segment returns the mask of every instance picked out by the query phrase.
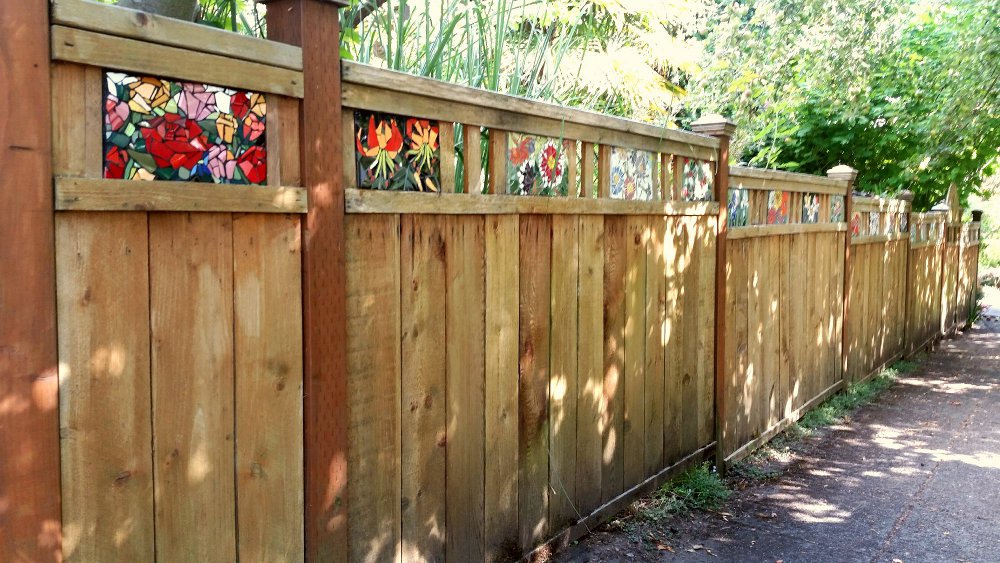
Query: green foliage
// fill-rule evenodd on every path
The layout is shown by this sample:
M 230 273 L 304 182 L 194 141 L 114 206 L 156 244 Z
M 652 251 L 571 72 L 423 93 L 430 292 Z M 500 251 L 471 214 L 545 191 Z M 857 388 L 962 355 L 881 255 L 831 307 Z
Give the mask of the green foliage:
M 650 501 L 643 507 L 641 514 L 645 519 L 655 521 L 671 514 L 686 513 L 694 510 L 717 509 L 728 499 L 731 493 L 717 473 L 707 462 L 693 467 L 666 483 L 654 493 Z

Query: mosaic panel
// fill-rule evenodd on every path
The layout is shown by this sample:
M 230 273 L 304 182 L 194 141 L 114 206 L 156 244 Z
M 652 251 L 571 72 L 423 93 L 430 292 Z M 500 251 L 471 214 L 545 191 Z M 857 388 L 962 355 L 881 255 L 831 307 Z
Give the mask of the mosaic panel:
M 918 232 L 919 228 L 915 228 L 910 231 L 909 236 L 911 244 L 914 244 L 920 241 L 917 240 Z
M 850 230 L 853 237 L 861 236 L 862 220 L 860 212 L 854 211 L 852 215 L 850 223 Z
M 730 189 L 728 195 L 728 225 L 731 227 L 742 227 L 749 225 L 749 190 L 743 189 Z
M 830 198 L 830 222 L 841 222 L 845 221 L 846 208 L 845 207 L 845 196 L 833 195 Z
M 440 192 L 440 154 L 438 122 L 385 113 L 365 111 L 355 111 L 355 156 L 358 187 L 364 189 L 403 191 Z
M 879 234 L 880 230 L 881 220 L 881 213 L 873 211 L 869 213 L 868 233 L 871 235 L 875 235 Z
M 899 232 L 908 232 L 909 228 L 908 218 L 909 218 L 908 214 L 904 212 L 900 212 L 898 218 Z
M 534 195 L 545 196 L 566 195 L 568 191 L 567 158 L 561 142 L 557 139 L 512 133 L 508 137 L 508 159 L 507 163 L 508 193 L 520 195 Z
M 819 195 L 815 194 L 807 193 L 803 195 L 803 204 L 801 222 L 804 223 L 818 223 L 819 219 L 820 204 Z
M 713 176 L 711 163 L 709 162 L 685 158 L 683 163 L 681 183 L 681 198 L 685 201 L 711 201 L 713 198 Z
M 610 160 L 611 167 L 610 174 L 610 194 L 613 199 L 648 201 L 654 198 L 652 177 L 653 171 L 653 156 L 651 152 L 638 150 L 613 147 L 611 151 Z
M 193 181 L 233 184 L 264 184 L 266 180 L 266 102 L 264 94 L 196 83 L 183 82 L 116 72 L 104 72 L 103 149 L 105 178 L 116 179 Z
M 767 220 L 766 225 L 788 224 L 789 220 L 790 192 L 773 190 L 768 192 Z

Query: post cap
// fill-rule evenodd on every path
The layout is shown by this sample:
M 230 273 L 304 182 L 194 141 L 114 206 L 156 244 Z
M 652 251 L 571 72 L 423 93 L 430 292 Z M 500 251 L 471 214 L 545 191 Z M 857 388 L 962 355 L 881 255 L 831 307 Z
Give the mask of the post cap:
M 736 129 L 736 124 L 720 114 L 708 114 L 703 116 L 691 123 L 691 130 L 698 133 L 715 136 L 732 136 Z
M 832 168 L 827 171 L 827 176 L 832 179 L 839 180 L 845 180 L 852 184 L 856 179 L 859 172 L 855 169 L 846 165 L 841 164 Z
M 896 199 L 912 203 L 914 199 L 914 193 L 909 190 L 902 190 L 896 197 Z

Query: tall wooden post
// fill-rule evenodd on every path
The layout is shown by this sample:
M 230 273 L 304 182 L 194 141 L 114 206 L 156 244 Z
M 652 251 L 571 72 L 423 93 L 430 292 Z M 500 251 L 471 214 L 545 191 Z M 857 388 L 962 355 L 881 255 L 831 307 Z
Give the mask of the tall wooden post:
M 727 375 L 725 371 L 726 360 L 725 353 L 726 311 L 727 261 L 726 254 L 728 226 L 729 156 L 730 140 L 736 129 L 736 125 L 721 115 L 711 114 L 694 121 L 691 126 L 693 131 L 715 137 L 719 140 L 719 156 L 716 168 L 714 198 L 720 205 L 717 223 L 716 256 L 715 327 L 714 352 L 715 432 L 715 449 L 716 467 L 722 474 L 726 470 L 724 458 L 723 437 L 725 428 L 726 414 L 725 388 Z
M 300 46 L 303 53 L 304 95 L 300 108 L 301 179 L 309 194 L 309 209 L 303 234 L 304 409 L 305 523 L 306 560 L 314 561 L 346 561 L 348 551 L 347 480 L 348 416 L 346 356 L 346 291 L 344 229 L 344 199 L 342 143 L 341 77 L 339 51 L 339 7 L 346 4 L 341 0 L 272 0 L 268 2 L 267 24 L 269 38 Z
M 845 165 L 839 165 L 827 171 L 827 176 L 832 179 L 846 181 L 845 200 L 845 219 L 849 225 L 845 235 L 843 293 L 844 299 L 842 321 L 842 340 L 841 344 L 842 362 L 841 378 L 845 378 L 848 372 L 849 336 L 848 322 L 851 299 L 851 287 L 853 272 L 851 260 L 851 243 L 852 235 L 850 225 L 853 215 L 853 186 L 858 174 L 857 170 Z
M 49 26 L 47 0 L 0 1 L 0 445 L 0 561 L 58 561 L 61 552 L 58 393 L 56 339 L 54 231 L 51 144 Z

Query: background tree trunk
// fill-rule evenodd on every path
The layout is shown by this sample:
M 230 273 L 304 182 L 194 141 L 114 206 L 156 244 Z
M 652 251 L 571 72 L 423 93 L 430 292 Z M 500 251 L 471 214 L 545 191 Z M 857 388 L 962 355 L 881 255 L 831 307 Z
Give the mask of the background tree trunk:
M 198 0 L 119 0 L 118 6 L 140 10 L 165 16 L 190 21 L 194 21 L 198 6 Z

